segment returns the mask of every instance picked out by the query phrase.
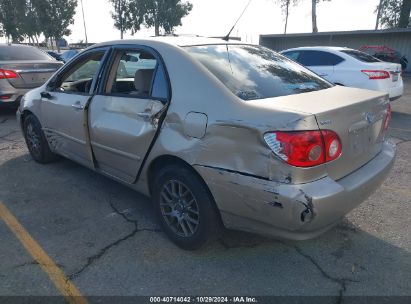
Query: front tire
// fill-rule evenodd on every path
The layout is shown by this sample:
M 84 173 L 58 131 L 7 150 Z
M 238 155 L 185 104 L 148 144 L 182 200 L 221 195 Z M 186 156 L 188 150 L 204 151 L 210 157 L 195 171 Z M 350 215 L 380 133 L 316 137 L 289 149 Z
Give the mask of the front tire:
M 57 155 L 53 153 L 50 149 L 49 145 L 42 130 L 41 125 L 37 118 L 34 115 L 30 114 L 25 117 L 23 124 L 23 128 L 25 140 L 30 154 L 35 161 L 42 164 L 46 164 L 54 161 L 57 159 Z
M 175 165 L 170 165 L 158 171 L 154 179 L 153 190 L 152 195 L 158 217 L 165 233 L 177 246 L 187 250 L 196 250 L 215 238 L 218 234 L 221 228 L 221 223 L 218 212 L 213 199 L 210 194 L 207 187 L 200 177 L 187 168 Z

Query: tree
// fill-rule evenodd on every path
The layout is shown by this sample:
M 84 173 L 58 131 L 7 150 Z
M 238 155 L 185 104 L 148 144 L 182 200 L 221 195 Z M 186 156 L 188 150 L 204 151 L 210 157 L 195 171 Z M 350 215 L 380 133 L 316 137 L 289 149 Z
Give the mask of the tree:
M 0 0 L 0 21 L 4 34 L 9 41 L 10 39 L 14 42 L 18 42 L 23 41 L 24 37 L 24 28 L 23 24 L 25 20 L 26 5 L 25 1 L 19 0 Z
M 130 8 L 130 27 L 134 32 L 139 30 L 142 24 L 149 28 L 154 27 L 156 36 L 159 36 L 161 28 L 166 34 L 172 33 L 175 27 L 181 25 L 181 19 L 190 13 L 193 7 L 190 2 L 183 2 L 180 0 L 130 0 L 129 10 Z
M 290 5 L 297 5 L 297 4 L 299 0 L 278 0 L 282 9 L 283 13 L 285 16 L 285 21 L 284 34 L 286 34 L 287 33 L 288 21 Z
M 39 24 L 43 31 L 45 37 L 55 41 L 56 42 L 64 36 L 67 36 L 71 34 L 71 31 L 68 27 L 74 23 L 74 17 L 76 10 L 77 4 L 77 0 L 31 0 L 34 8 L 36 10 Z M 59 52 L 60 50 L 59 46 L 57 42 L 57 48 Z
M 22 24 L 22 30 L 23 34 L 29 38 L 29 42 L 34 44 L 35 42 L 38 46 L 38 37 L 42 32 L 39 22 L 38 14 L 33 5 L 32 0 L 27 0 L 26 3 L 26 11 L 24 21 Z
M 403 0 L 401 8 L 399 24 L 398 26 L 401 28 L 406 28 L 410 26 L 410 22 L 411 4 L 411 0 Z
M 399 25 L 400 16 L 401 12 L 401 1 L 395 0 L 381 0 L 380 5 L 376 8 L 375 12 L 377 13 L 377 21 L 379 26 L 383 28 L 397 28 Z M 379 11 L 379 15 L 378 17 L 378 13 Z
M 114 10 L 111 14 L 115 22 L 114 25 L 120 32 L 121 40 L 124 36 L 124 32 L 131 27 L 130 22 L 130 5 L 129 0 L 109 0 L 109 1 L 112 5 Z
M 312 29 L 313 33 L 317 33 L 318 32 L 317 21 L 317 4 L 321 1 L 332 1 L 330 0 L 311 0 L 312 4 Z

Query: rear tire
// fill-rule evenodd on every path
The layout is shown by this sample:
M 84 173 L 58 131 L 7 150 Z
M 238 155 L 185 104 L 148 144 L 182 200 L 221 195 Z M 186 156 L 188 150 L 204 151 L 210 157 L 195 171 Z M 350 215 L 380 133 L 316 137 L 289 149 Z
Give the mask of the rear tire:
M 51 151 L 48 143 L 42 130 L 41 125 L 37 118 L 34 115 L 30 114 L 25 117 L 23 124 L 23 128 L 25 140 L 30 154 L 35 161 L 42 164 L 46 164 L 54 161 L 59 157 Z
M 159 170 L 153 179 L 152 194 L 152 198 L 155 205 L 157 215 L 165 233 L 175 244 L 181 248 L 188 250 L 194 250 L 198 249 L 216 238 L 221 230 L 221 222 L 218 211 L 205 183 L 195 174 L 187 168 L 175 165 L 169 165 Z

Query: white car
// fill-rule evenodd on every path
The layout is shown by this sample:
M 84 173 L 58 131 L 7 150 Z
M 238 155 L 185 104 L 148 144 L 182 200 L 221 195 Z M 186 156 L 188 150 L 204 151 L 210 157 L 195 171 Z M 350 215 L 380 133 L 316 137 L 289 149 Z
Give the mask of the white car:
M 303 65 L 327 80 L 335 84 L 340 85 L 365 89 L 381 91 L 389 94 L 390 100 L 394 100 L 400 98 L 403 93 L 403 82 L 401 74 L 401 65 L 382 61 L 374 57 L 362 52 L 353 49 L 341 47 L 303 47 L 286 50 L 281 52 L 285 56 Z

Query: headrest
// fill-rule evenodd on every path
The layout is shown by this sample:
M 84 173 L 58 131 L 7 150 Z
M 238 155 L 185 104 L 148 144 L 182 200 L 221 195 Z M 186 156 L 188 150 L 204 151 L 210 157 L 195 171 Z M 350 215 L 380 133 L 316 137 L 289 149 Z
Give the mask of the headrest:
M 153 69 L 140 69 L 142 70 L 137 70 L 135 74 L 134 83 L 135 88 L 138 93 L 144 95 L 149 95 L 154 71 Z

